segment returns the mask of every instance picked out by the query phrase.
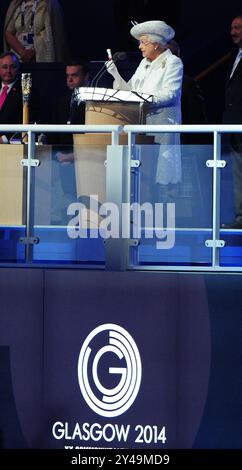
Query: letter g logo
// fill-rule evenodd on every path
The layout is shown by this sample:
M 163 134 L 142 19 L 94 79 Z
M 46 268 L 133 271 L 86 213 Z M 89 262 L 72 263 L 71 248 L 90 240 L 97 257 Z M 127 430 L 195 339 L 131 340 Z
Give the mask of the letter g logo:
M 104 324 L 96 328 L 88 335 L 81 348 L 78 363 L 78 376 L 80 388 L 85 401 L 92 410 L 101 416 L 110 417 L 118 416 L 125 412 L 133 403 L 138 393 L 141 381 L 142 371 L 141 359 L 136 344 L 130 334 L 123 328 L 114 324 Z M 107 364 L 109 364 L 108 370 L 109 380 L 112 383 L 110 388 L 103 382 L 108 380 L 103 371 L 107 369 Z M 102 378 L 99 377 L 101 372 Z

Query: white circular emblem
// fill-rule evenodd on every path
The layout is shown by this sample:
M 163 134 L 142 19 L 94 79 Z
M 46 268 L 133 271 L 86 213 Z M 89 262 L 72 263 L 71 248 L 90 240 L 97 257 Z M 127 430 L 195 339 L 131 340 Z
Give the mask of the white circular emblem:
M 78 376 L 80 388 L 83 396 L 86 402 L 93 411 L 102 416 L 109 417 L 113 417 L 118 416 L 125 412 L 133 403 L 138 393 L 141 381 L 142 372 L 142 368 L 140 356 L 137 346 L 130 334 L 123 328 L 115 324 L 103 324 L 96 328 L 88 335 L 83 344 L 80 351 L 78 363 Z M 103 382 L 104 378 L 100 380 L 99 370 L 107 370 L 108 363 L 108 378 L 111 379 L 112 387 L 108 388 Z M 117 384 L 115 376 L 120 376 Z

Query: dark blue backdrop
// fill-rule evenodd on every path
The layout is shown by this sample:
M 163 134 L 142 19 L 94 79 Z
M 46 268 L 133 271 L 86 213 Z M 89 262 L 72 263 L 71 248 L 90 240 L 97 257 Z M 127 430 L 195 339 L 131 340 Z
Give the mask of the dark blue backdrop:
M 1 310 L 0 315 L 0 448 L 63 448 L 67 446 L 149 448 L 241 448 L 242 390 L 241 362 L 242 356 L 241 275 L 140 273 L 111 273 L 70 270 L 12 269 L 1 269 L 0 276 Z M 84 340 L 93 329 L 107 323 L 116 324 L 126 329 L 133 338 L 139 350 L 142 364 L 142 381 L 136 398 L 128 410 L 115 418 L 105 418 L 94 412 L 85 401 L 79 387 L 77 369 L 79 352 Z M 80 428 L 87 422 L 89 427 L 95 423 L 103 430 L 104 425 L 121 427 L 131 426 L 127 440 L 83 440 L 78 434 L 71 440 L 77 422 Z M 137 444 L 137 425 L 159 430 L 166 426 L 166 443 L 150 441 Z M 108 380 L 108 366 L 115 366 L 107 354 L 107 362 L 100 365 L 100 378 Z M 58 421 L 59 432 L 65 428 L 65 435 L 55 438 L 52 429 Z

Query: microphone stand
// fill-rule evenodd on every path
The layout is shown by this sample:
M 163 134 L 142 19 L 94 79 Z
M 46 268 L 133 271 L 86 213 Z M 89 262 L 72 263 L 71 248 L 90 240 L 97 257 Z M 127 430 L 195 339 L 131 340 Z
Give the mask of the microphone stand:
M 94 82 L 98 79 L 99 79 L 100 74 L 102 74 L 102 73 L 106 68 L 106 61 L 104 64 L 94 77 L 91 82 L 90 85 L 90 87 L 94 87 L 95 89 Z
M 95 90 L 100 80 L 106 72 L 109 66 L 109 64 L 108 63 L 106 67 L 106 61 L 100 70 L 91 81 L 91 87 L 92 85 L 94 89 L 93 94 L 94 96 Z M 110 60 L 110 66 L 112 62 L 113 63 L 115 64 L 117 61 L 118 60 L 122 60 L 126 57 L 126 53 L 122 52 L 116 52 L 114 55 L 112 60 Z M 105 97 L 106 93 L 106 91 L 104 95 L 103 99 Z M 95 86 L 94 84 L 95 81 Z
M 110 59 L 110 65 L 109 63 L 106 67 L 106 63 L 104 64 L 105 68 L 106 69 L 102 70 L 104 68 L 102 68 L 98 77 L 95 84 L 95 86 L 96 88 L 98 84 L 103 75 L 104 75 L 111 64 L 113 62 L 115 64 L 117 60 L 116 58 L 115 60 L 115 56 L 112 60 L 112 62 Z
M 106 67 L 106 62 L 109 62 L 109 61 L 106 61 L 102 67 L 92 80 L 91 82 L 91 86 L 97 87 L 97 85 L 102 76 L 104 75 L 108 67 L 108 64 Z M 126 58 L 127 54 L 124 52 L 116 52 L 114 55 L 112 60 L 110 60 L 110 61 L 110 66 L 112 61 L 114 64 L 118 61 L 116 60 L 122 60 Z M 95 86 L 94 84 L 95 81 Z
M 143 96 L 141 96 L 143 95 L 137 92 L 132 90 L 132 93 L 136 95 L 138 97 L 142 99 L 144 103 L 145 102 L 150 103 L 149 98 L 153 97 L 151 96 L 153 95 L 149 95 L 148 98 L 148 99 Z

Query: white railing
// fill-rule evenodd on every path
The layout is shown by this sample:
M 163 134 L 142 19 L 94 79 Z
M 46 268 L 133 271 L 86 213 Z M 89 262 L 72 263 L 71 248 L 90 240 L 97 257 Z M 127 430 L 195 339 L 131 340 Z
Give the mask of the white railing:
M 212 239 L 206 242 L 206 246 L 212 248 L 212 266 L 205 269 L 210 270 L 229 270 L 229 268 L 224 268 L 220 266 L 220 249 L 225 246 L 225 241 L 220 239 L 220 170 L 227 164 L 221 158 L 221 134 L 242 133 L 242 125 L 221 125 L 217 124 L 215 125 L 128 125 L 124 127 L 124 131 L 128 134 L 128 139 L 130 148 L 134 145 L 135 139 L 135 134 L 146 133 L 154 134 L 159 133 L 204 133 L 213 135 L 213 160 L 209 160 L 206 162 L 207 166 L 213 168 L 213 212 L 212 235 Z M 181 268 L 184 270 L 204 270 L 204 268 L 195 267 L 197 268 L 188 267 L 190 268 Z M 239 268 L 233 267 L 232 271 L 242 271 L 240 267 Z M 173 270 L 178 268 L 171 267 L 167 269 Z M 142 269 L 151 269 L 151 266 L 146 268 L 142 267 Z
M 122 179 L 125 175 L 129 180 L 130 176 L 130 171 L 132 164 L 132 155 L 131 148 L 134 143 L 134 136 L 138 133 L 152 134 L 159 133 L 204 133 L 213 135 L 213 160 L 206 166 L 211 166 L 213 173 L 213 213 L 212 238 L 210 246 L 212 250 L 212 263 L 211 267 L 187 267 L 181 268 L 179 265 L 179 270 L 193 270 L 193 269 L 205 271 L 213 270 L 218 271 L 242 271 L 242 267 L 231 267 L 221 268 L 219 261 L 219 250 L 223 246 L 223 242 L 220 238 L 220 170 L 223 166 L 223 162 L 221 159 L 221 134 L 242 133 L 242 125 L 130 125 L 126 126 L 110 125 L 54 125 L 33 124 L 29 125 L 0 125 L 0 134 L 11 132 L 18 133 L 28 132 L 28 153 L 27 208 L 26 233 L 27 239 L 31 237 L 32 226 L 33 222 L 30 215 L 31 199 L 31 169 L 35 155 L 35 134 L 46 133 L 111 133 L 112 137 L 112 146 L 107 159 L 107 165 L 115 169 L 117 158 L 121 158 L 124 166 L 126 165 L 126 170 L 122 175 Z M 110 241 L 110 245 L 106 252 L 106 264 L 109 269 L 128 269 L 129 265 L 127 252 L 129 248 L 128 244 L 114 244 L 112 249 L 112 241 Z M 107 194 L 113 195 L 120 205 L 123 201 L 123 193 L 122 188 L 124 181 L 117 179 L 120 188 L 115 189 L 113 183 L 107 180 Z M 124 132 L 128 134 L 129 150 L 129 158 L 122 152 L 120 155 L 120 148 L 124 146 L 118 145 L 119 139 L 119 135 Z M 130 184 L 124 183 L 128 189 L 129 194 L 126 193 L 126 199 L 130 199 Z M 31 249 L 29 252 L 27 246 L 27 262 L 31 262 Z M 168 267 L 166 265 L 164 269 L 178 269 L 175 267 Z M 139 269 L 155 269 L 151 266 Z M 119 148 L 119 153 L 115 152 L 115 147 Z M 120 251 L 117 257 L 116 248 Z M 113 194 L 117 190 L 118 194 Z M 121 260 L 125 259 L 125 264 Z M 114 257 L 117 261 L 113 262 Z

